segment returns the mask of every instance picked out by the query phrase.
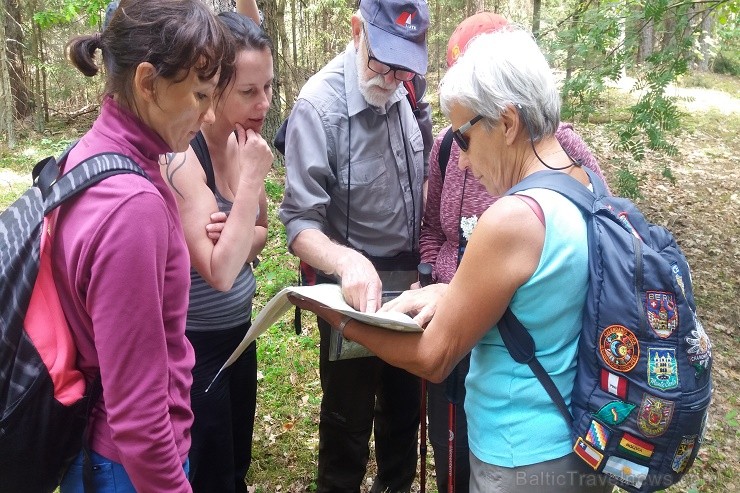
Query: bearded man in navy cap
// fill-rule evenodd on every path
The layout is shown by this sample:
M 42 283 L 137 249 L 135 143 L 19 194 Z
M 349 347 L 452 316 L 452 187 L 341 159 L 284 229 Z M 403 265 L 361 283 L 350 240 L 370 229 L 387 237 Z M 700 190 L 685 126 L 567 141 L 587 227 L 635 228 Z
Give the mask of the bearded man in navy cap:
M 279 217 L 286 227 L 289 250 L 301 259 L 305 278 L 310 281 L 340 283 L 346 301 L 359 311 L 374 312 L 393 293 L 407 289 L 417 278 L 419 229 L 421 223 L 426 162 L 432 139 L 428 104 L 420 103 L 415 117 L 403 82 L 414 81 L 417 100 L 424 91 L 422 76 L 427 70 L 426 32 L 429 24 L 428 8 L 424 0 L 362 0 L 351 20 L 352 40 L 345 50 L 305 83 L 291 113 L 285 139 L 286 189 Z M 341 331 L 318 319 L 321 338 L 320 365 L 323 394 L 319 429 L 318 492 L 359 492 L 369 456 L 369 438 L 374 430 L 377 470 L 372 492 L 409 492 L 416 472 L 420 395 L 420 379 L 387 364 L 372 355 L 343 359 L 363 352 L 341 337 Z

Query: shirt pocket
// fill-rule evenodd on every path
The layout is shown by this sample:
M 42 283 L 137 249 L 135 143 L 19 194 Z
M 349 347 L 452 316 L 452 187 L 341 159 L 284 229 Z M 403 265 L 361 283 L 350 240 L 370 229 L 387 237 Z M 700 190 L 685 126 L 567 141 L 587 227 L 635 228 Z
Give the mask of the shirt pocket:
M 393 208 L 390 191 L 390 176 L 384 159 L 380 154 L 360 160 L 350 162 L 349 168 L 344 168 L 340 174 L 341 188 L 346 191 L 349 186 L 350 189 L 351 210 L 371 219 L 374 215 L 388 214 Z

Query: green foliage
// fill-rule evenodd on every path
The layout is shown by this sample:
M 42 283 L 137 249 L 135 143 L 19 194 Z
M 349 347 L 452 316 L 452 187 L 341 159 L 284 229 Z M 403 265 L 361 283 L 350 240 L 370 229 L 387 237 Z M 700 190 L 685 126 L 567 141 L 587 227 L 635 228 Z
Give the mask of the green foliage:
M 41 11 L 34 13 L 33 18 L 34 22 L 38 24 L 41 29 L 47 29 L 54 26 L 69 24 L 81 17 L 83 18 L 85 24 L 90 27 L 102 25 L 102 15 L 109 1 L 107 0 L 57 0 L 59 1 L 47 3 L 48 10 Z
M 694 47 L 701 31 L 700 18 L 693 3 L 672 3 L 667 0 L 625 1 L 612 0 L 595 4 L 578 1 L 572 4 L 560 24 L 544 33 L 542 41 L 555 66 L 566 72 L 562 88 L 562 119 L 591 121 L 599 111 L 609 86 L 621 80 L 629 69 L 636 80 L 632 90 L 637 99 L 628 109 L 628 117 L 614 124 L 619 149 L 628 151 L 637 162 L 644 158 L 648 149 L 668 155 L 676 154 L 676 147 L 673 141 L 681 125 L 682 116 L 675 99 L 666 94 L 667 88 L 685 74 L 698 52 Z M 629 194 L 639 182 L 627 178 L 630 172 L 624 168 L 624 184 Z M 670 179 L 671 171 L 664 168 L 663 175 Z M 717 8 L 714 3 L 708 8 Z
M 717 16 L 718 29 L 717 32 L 717 43 L 719 49 L 712 65 L 713 72 L 736 76 L 740 75 L 740 2 L 733 1 L 725 3 L 718 11 Z
M 616 179 L 613 185 L 616 195 L 632 199 L 642 198 L 642 194 L 640 192 L 640 186 L 641 178 L 630 169 L 628 165 L 622 165 L 617 168 Z

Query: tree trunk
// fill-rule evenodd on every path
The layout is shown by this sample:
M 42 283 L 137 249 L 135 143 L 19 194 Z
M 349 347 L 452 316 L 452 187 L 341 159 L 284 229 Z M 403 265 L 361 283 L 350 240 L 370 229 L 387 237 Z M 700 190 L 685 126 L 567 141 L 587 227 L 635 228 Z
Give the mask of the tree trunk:
M 568 46 L 566 56 L 566 65 L 565 82 L 567 82 L 571 79 L 574 68 L 574 64 L 575 48 L 576 38 L 574 37 L 568 41 Z M 570 22 L 570 27 L 574 32 L 580 21 L 580 7 L 576 7 L 576 9 L 572 15 Z
M 19 0 L 6 0 L 5 32 L 6 38 L 6 55 L 8 60 L 11 89 L 14 98 L 15 114 L 17 118 L 23 118 L 30 114 L 32 108 L 30 91 L 28 87 L 28 70 L 26 66 L 24 54 L 24 36 L 20 4 Z
M 14 112 L 13 97 L 11 92 L 10 71 L 9 61 L 7 55 L 7 39 L 5 27 L 6 13 L 4 5 L 0 5 L 0 90 L 0 112 L 0 121 L 6 133 L 6 140 L 9 148 L 15 147 L 16 143 L 16 137 L 14 121 Z
M 276 2 L 265 2 L 263 11 L 264 17 L 264 25 L 265 31 L 275 43 L 275 51 L 276 55 L 273 59 L 274 81 L 275 90 L 273 95 L 271 107 L 267 114 L 263 132 L 264 136 L 272 148 L 272 141 L 276 132 L 282 121 L 282 104 L 280 96 L 280 92 L 283 82 L 280 59 L 277 55 L 279 52 L 279 41 L 281 38 L 281 29 L 284 33 L 284 12 L 285 0 L 280 0 L 278 6 Z M 279 153 L 274 151 L 273 153 L 277 159 L 281 159 Z M 287 37 L 283 34 L 282 39 Z
M 43 100 L 42 91 L 41 74 L 40 63 L 34 71 L 34 80 L 32 85 L 33 89 L 34 109 L 34 124 L 36 131 L 41 132 L 44 127 L 44 118 L 43 105 L 39 103 Z M 32 24 L 32 43 L 34 52 L 34 56 L 37 61 L 41 59 L 41 47 L 40 49 L 41 30 L 40 26 L 34 21 Z
M 540 23 L 541 4 L 541 0 L 533 0 L 533 11 L 532 32 L 536 39 L 539 37 Z
M 712 54 L 709 39 L 712 35 L 714 28 L 714 17 L 712 11 L 706 10 L 703 14 L 699 41 L 701 57 L 697 63 L 697 69 L 700 71 L 705 72 L 709 71 L 710 61 Z
M 643 62 L 654 52 L 654 22 L 652 19 L 644 20 L 643 27 L 640 32 L 640 42 L 638 50 L 637 60 L 638 64 Z

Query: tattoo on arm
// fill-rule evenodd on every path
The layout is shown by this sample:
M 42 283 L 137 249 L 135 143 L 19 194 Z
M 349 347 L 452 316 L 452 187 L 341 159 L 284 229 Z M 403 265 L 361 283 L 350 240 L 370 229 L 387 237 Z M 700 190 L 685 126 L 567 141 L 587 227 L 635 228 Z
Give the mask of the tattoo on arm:
M 166 174 L 168 182 L 172 188 L 180 197 L 185 198 L 182 194 L 173 183 L 173 177 L 176 172 L 185 164 L 186 158 L 186 153 L 167 153 L 165 157 Z

